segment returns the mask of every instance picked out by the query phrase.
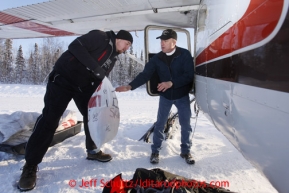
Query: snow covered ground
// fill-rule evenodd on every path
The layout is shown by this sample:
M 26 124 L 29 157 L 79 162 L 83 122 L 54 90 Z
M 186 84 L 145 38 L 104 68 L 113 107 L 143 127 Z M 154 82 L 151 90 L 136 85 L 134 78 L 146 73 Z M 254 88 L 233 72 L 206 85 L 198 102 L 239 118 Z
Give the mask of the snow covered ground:
M 145 89 L 138 89 L 134 91 L 122 93 L 117 93 L 120 111 L 120 126 L 117 136 L 110 142 L 103 145 L 102 150 L 106 153 L 110 153 L 113 157 L 113 161 L 106 163 L 102 163 L 95 161 L 86 160 L 86 155 L 84 142 L 85 138 L 83 127 L 81 132 L 75 136 L 67 139 L 63 142 L 50 147 L 42 162 L 39 166 L 39 169 L 36 188 L 30 192 L 102 192 L 102 185 L 121 172 L 124 180 L 129 180 L 132 178 L 136 168 L 143 168 L 152 169 L 157 167 L 188 178 L 209 183 L 221 184 L 225 184 L 227 189 L 242 193 L 272 193 L 277 192 L 263 175 L 255 169 L 205 117 L 200 111 L 193 138 L 192 154 L 194 155 L 196 161 L 196 165 L 189 165 L 179 156 L 180 150 L 180 135 L 179 131 L 175 134 L 173 139 L 165 140 L 160 156 L 160 163 L 156 165 L 149 164 L 150 148 L 150 144 L 138 140 L 151 126 L 155 122 L 158 105 L 158 97 L 151 97 L 147 94 Z M 16 111 L 35 112 L 41 113 L 43 106 L 43 98 L 45 91 L 45 86 L 0 84 L 0 114 L 10 114 Z M 23 156 L 16 156 L 8 153 L 0 152 L 0 166 L 1 192 L 19 192 L 16 187 L 21 173 L 20 169 L 25 163 Z M 68 109 L 77 111 L 78 120 L 81 120 L 81 116 L 73 102 L 70 102 Z M 92 181 L 87 187 L 83 187 L 81 183 L 85 181 Z M 197 119 L 191 118 L 191 126 L 194 128 Z M 69 186 L 74 183 L 74 187 Z

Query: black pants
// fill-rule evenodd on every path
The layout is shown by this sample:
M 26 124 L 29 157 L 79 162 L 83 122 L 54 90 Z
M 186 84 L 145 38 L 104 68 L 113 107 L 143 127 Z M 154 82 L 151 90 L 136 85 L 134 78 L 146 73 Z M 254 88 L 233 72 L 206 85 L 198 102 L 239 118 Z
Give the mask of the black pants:
M 42 111 L 42 113 L 38 118 L 36 122 L 34 127 L 33 132 L 28 141 L 26 147 L 26 151 L 25 158 L 27 163 L 36 165 L 40 163 L 48 149 L 53 138 L 55 132 L 59 124 L 60 119 L 62 115 L 66 109 L 72 98 L 83 117 L 84 129 L 86 137 L 86 148 L 89 150 L 95 149 L 96 146 L 91 138 L 88 127 L 88 103 L 91 96 L 100 83 L 101 81 L 91 84 L 84 88 L 79 88 L 74 85 L 70 84 L 67 80 L 59 75 L 54 71 L 50 74 L 45 96 L 44 97 L 44 103 L 45 105 Z

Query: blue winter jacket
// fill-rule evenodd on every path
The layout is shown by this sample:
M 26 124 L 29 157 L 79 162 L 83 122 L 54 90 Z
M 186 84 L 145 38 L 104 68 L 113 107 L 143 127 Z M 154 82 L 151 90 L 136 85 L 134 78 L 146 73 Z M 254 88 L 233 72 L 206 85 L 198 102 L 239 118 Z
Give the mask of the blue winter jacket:
M 160 95 L 165 97 L 166 99 L 173 100 L 178 99 L 188 94 L 192 87 L 194 76 L 194 64 L 193 59 L 189 51 L 180 47 L 176 47 L 176 50 L 173 58 L 171 64 L 167 64 L 166 59 L 166 53 L 160 52 L 153 57 L 145 66 L 143 72 L 139 73 L 135 79 L 128 84 L 133 88 L 130 90 L 133 90 L 149 81 L 154 72 L 156 71 L 160 79 L 159 83 L 164 82 L 171 81 L 173 84 L 173 86 L 164 92 L 160 92 Z

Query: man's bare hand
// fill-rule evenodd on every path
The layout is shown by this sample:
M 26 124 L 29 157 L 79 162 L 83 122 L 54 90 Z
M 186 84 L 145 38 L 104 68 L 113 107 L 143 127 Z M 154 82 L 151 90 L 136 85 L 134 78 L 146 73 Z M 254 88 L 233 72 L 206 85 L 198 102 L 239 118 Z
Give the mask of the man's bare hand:
M 166 82 L 163 82 L 159 84 L 158 83 L 157 89 L 158 87 L 158 91 L 164 92 L 168 89 L 172 87 L 173 83 L 170 81 Z
M 125 92 L 131 90 L 131 86 L 129 85 L 125 85 L 127 86 L 121 86 L 116 88 L 115 91 L 118 92 Z

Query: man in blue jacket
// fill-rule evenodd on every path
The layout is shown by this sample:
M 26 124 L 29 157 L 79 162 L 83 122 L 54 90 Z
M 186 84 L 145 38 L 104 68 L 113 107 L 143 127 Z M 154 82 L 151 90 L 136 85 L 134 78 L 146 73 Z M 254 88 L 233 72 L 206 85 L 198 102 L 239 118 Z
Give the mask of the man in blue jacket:
M 52 140 L 59 123 L 60 118 L 71 100 L 73 99 L 80 112 L 83 116 L 84 129 L 86 137 L 86 141 L 87 159 L 105 162 L 109 161 L 113 158 L 108 154 L 106 154 L 101 151 L 95 151 L 97 148 L 90 135 L 88 127 L 88 103 L 90 98 L 105 76 L 108 76 L 114 65 L 117 55 L 126 52 L 133 42 L 133 36 L 127 31 L 121 30 L 116 34 L 112 31 L 107 31 L 93 30 L 88 33 L 77 38 L 69 45 L 68 50 L 64 52 L 56 62 L 52 72 L 50 73 L 44 100 L 45 105 L 35 124 L 32 135 L 30 137 L 26 146 L 25 158 L 26 162 L 24 166 L 18 186 L 21 191 L 25 191 L 33 189 L 36 184 L 36 178 L 37 166 L 42 160 Z
M 194 68 L 193 59 L 189 51 L 185 49 L 176 46 L 177 36 L 176 32 L 170 28 L 163 31 L 161 36 L 156 37 L 161 39 L 161 47 L 162 51 L 155 55 L 145 66 L 144 70 L 131 82 L 126 86 L 121 86 L 116 88 L 117 93 L 136 89 L 138 87 L 144 84 L 150 79 L 155 71 L 159 75 L 160 81 L 157 88 L 160 93 L 158 114 L 154 130 L 153 143 L 151 147 L 152 153 L 149 161 L 154 164 L 159 162 L 159 152 L 161 149 L 162 142 L 164 139 L 164 126 L 166 122 L 173 104 L 177 107 L 179 118 L 179 122 L 181 126 L 181 152 L 180 156 L 185 159 L 188 164 L 194 164 L 194 160 L 190 152 L 190 149 L 192 145 L 191 138 L 192 129 L 190 123 L 191 112 L 189 95 L 189 91 L 191 90 L 194 77 Z

